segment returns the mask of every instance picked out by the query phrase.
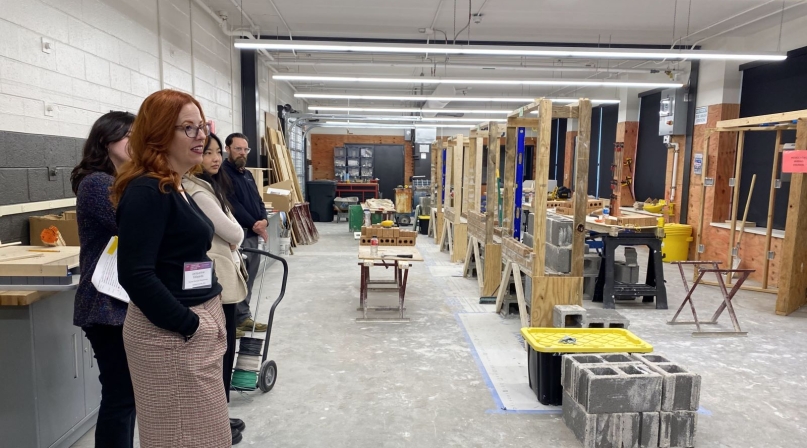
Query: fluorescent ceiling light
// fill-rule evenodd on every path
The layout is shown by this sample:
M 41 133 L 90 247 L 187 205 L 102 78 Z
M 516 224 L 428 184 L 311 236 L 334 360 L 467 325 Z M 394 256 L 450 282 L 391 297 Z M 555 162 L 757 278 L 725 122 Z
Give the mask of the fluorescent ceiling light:
M 391 95 L 362 95 L 340 94 L 300 93 L 295 93 L 294 98 L 335 99 L 370 100 L 389 101 L 434 101 L 447 102 L 456 101 L 479 102 L 507 102 L 528 104 L 536 100 L 534 98 L 512 97 L 467 97 L 463 96 L 445 97 L 410 95 L 389 96 Z M 607 104 L 618 104 L 620 100 L 602 99 L 591 99 L 592 103 Z M 579 100 L 576 98 L 552 98 L 550 101 L 560 103 L 573 103 Z
M 307 107 L 312 111 L 322 111 L 361 112 L 405 113 L 447 113 L 470 114 L 509 114 L 513 110 L 491 109 L 429 109 L 407 108 L 373 108 L 351 107 L 312 106 Z
M 394 44 L 302 41 L 255 40 L 237 39 L 234 45 L 240 49 L 263 49 L 277 51 L 306 51 L 376 53 L 469 55 L 570 58 L 627 59 L 652 60 L 678 60 L 685 59 L 710 60 L 777 61 L 787 59 L 786 55 L 779 52 L 733 53 L 699 50 L 662 50 L 591 48 L 520 47 L 460 45 Z
M 427 84 L 496 85 L 522 85 L 557 86 L 604 87 L 649 88 L 680 88 L 684 84 L 671 82 L 652 82 L 600 80 L 564 79 L 544 79 L 522 80 L 494 79 L 470 79 L 415 77 L 401 78 L 369 77 L 324 76 L 313 75 L 274 75 L 272 79 L 288 81 L 337 82 L 397 83 L 412 84 Z
M 323 125 L 332 126 L 357 127 L 387 127 L 395 129 L 429 128 L 470 128 L 469 124 L 463 123 L 441 124 L 398 124 L 376 123 L 361 122 L 339 121 L 326 121 Z
M 492 121 L 499 122 L 507 122 L 507 119 L 497 119 L 475 118 L 460 118 L 444 117 L 428 118 L 424 117 L 418 121 L 425 122 L 440 122 L 444 121 L 459 122 L 471 122 L 475 123 Z

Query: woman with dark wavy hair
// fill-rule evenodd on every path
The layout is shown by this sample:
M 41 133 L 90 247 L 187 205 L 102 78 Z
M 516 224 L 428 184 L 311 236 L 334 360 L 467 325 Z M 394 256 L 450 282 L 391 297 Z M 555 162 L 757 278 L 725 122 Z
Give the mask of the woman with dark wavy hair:
M 80 262 L 81 276 L 75 298 L 73 323 L 82 328 L 91 344 L 98 363 L 102 388 L 101 401 L 95 433 L 95 446 L 113 448 L 132 447 L 135 427 L 135 404 L 131 378 L 124 348 L 123 335 L 123 325 L 127 310 L 127 303 L 98 292 L 90 280 L 99 259 L 110 238 L 118 233 L 114 209 L 108 196 L 116 173 L 129 159 L 128 138 L 135 116 L 127 112 L 110 112 L 100 117 L 94 124 L 84 145 L 82 159 L 72 172 L 71 179 L 72 188 L 77 198 L 76 207 L 80 245 Z
M 181 185 L 181 179 L 195 166 L 201 164 L 208 131 L 200 104 L 191 95 L 173 90 L 162 90 L 152 94 L 143 102 L 134 124 L 130 142 L 132 159 L 119 173 L 112 191 L 112 200 L 117 206 L 117 220 L 119 229 L 118 260 L 119 281 L 131 299 L 123 330 L 123 337 L 135 394 L 141 448 L 225 448 L 232 444 L 226 397 L 222 385 L 222 359 L 227 347 L 225 324 L 220 295 L 222 291 L 208 254 L 214 233 L 213 224 Z

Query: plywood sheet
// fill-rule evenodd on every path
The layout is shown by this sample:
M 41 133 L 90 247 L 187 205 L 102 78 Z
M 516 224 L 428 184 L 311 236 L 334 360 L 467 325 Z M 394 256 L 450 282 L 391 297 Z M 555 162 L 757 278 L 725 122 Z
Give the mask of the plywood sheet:
M 531 300 L 531 319 L 530 326 L 535 327 L 553 327 L 552 316 L 553 310 L 555 305 L 582 305 L 582 277 L 533 277 L 532 282 L 532 297 L 527 300 Z
M 60 277 L 68 275 L 68 270 L 79 266 L 79 247 L 73 246 L 64 246 L 52 248 L 37 246 L 8 246 L 0 249 L 0 272 L 5 276 L 53 276 Z M 34 258 L 23 258 L 31 255 L 42 255 Z M 42 250 L 56 251 L 58 252 L 37 252 Z M 6 259 L 11 261 L 2 261 Z

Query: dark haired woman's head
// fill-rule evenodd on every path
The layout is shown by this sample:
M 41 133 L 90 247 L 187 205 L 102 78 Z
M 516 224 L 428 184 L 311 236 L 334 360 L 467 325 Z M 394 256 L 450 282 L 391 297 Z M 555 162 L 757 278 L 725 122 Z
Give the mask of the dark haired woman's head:
M 130 159 L 128 139 L 135 116 L 131 113 L 119 111 L 114 111 L 103 115 L 94 123 L 84 145 L 82 159 L 71 173 L 71 183 L 73 191 L 77 193 L 78 187 L 83 178 L 95 172 L 100 172 L 115 175 L 117 169 Z
M 220 139 L 214 134 L 210 132 L 208 141 L 204 148 L 201 169 L 197 169 L 197 176 L 211 184 L 214 190 L 215 195 L 221 204 L 222 210 L 226 212 L 231 206 L 227 198 L 233 190 L 232 183 L 226 172 L 220 169 L 223 161 L 223 150 Z

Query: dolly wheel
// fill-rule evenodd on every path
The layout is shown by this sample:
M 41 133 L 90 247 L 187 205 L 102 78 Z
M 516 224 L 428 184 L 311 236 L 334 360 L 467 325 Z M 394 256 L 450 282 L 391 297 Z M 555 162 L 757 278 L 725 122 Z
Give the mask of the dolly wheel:
M 258 385 L 263 392 L 268 392 L 274 387 L 276 379 L 277 371 L 277 365 L 274 360 L 270 360 L 263 363 L 260 370 L 259 374 Z

